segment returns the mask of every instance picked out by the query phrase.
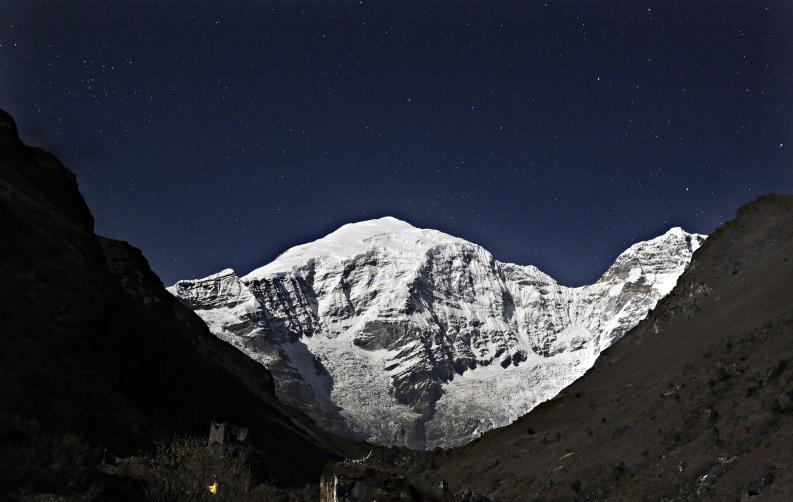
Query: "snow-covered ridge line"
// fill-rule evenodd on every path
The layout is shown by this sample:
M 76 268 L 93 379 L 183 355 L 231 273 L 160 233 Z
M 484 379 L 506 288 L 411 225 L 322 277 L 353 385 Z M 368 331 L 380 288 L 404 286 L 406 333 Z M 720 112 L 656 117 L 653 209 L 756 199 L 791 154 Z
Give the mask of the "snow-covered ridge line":
M 206 321 L 211 331 L 272 370 L 280 398 L 310 414 L 322 427 L 335 432 L 380 443 L 425 448 L 462 444 L 491 428 L 507 424 L 556 393 L 584 373 L 602 350 L 640 321 L 662 296 L 669 292 L 706 236 L 685 233 L 679 226 L 654 239 L 634 244 L 622 253 L 595 284 L 573 288 L 562 286 L 535 267 L 498 262 L 483 247 L 435 230 L 420 229 L 395 218 L 387 217 L 343 226 L 319 240 L 291 248 L 270 263 L 240 278 L 230 268 L 203 279 L 180 281 L 168 289 Z

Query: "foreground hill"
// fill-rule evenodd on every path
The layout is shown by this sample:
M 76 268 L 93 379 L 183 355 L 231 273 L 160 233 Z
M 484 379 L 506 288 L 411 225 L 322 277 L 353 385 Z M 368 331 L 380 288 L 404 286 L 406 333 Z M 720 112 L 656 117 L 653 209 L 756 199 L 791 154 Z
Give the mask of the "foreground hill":
M 511 423 L 582 375 L 604 349 L 638 323 L 672 287 L 705 237 L 674 228 L 657 238 L 630 246 L 595 284 L 575 288 L 563 286 L 536 268 L 500 262 L 481 246 L 436 230 L 421 229 L 391 217 L 348 224 L 318 240 L 289 249 L 272 262 L 241 277 L 229 269 L 202 279 L 180 281 L 168 289 L 202 318 L 214 334 L 231 343 L 273 372 L 279 398 L 312 416 L 320 426 L 337 433 L 386 445 L 403 445 L 417 449 L 462 445 L 488 430 Z
M 453 490 L 468 488 L 497 500 L 742 500 L 762 496 L 764 501 L 793 499 L 793 196 L 768 195 L 739 209 L 735 219 L 716 230 L 696 253 L 675 287 L 634 330 L 603 352 L 593 368 L 554 399 L 543 404 L 512 425 L 488 433 L 468 446 L 426 457 L 392 458 L 393 463 L 413 472 L 412 480 L 429 491 L 445 478 Z
M 0 110 L 0 229 L 4 238 L 0 251 L 0 436 L 0 476 L 5 498 L 40 493 L 102 495 L 94 469 L 106 449 L 111 455 L 128 456 L 151 446 L 153 440 L 169 438 L 172 434 L 206 436 L 212 418 L 251 426 L 254 444 L 263 455 L 260 476 L 279 485 L 316 483 L 324 463 L 359 450 L 317 429 L 307 417 L 283 405 L 275 398 L 272 378 L 267 371 L 234 348 L 211 334 L 197 316 L 168 294 L 139 251 L 128 244 L 94 235 L 92 217 L 77 189 L 74 175 L 49 153 L 21 144 L 12 118 Z

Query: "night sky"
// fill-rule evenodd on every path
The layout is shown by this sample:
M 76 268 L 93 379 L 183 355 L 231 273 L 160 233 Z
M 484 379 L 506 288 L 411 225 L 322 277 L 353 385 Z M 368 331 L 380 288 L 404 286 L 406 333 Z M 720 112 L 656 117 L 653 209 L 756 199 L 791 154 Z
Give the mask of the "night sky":
M 242 274 L 269 261 L 290 246 L 320 237 L 346 223 L 390 214 L 422 227 L 436 228 L 483 245 L 500 260 L 535 265 L 568 285 L 594 281 L 626 246 L 677 225 L 705 234 L 732 217 L 738 206 L 766 192 L 793 192 L 793 1 L 557 1 L 453 3 L 298 2 L 70 1 L 3 0 L 0 4 L 0 106 L 15 115 L 24 141 L 52 151 L 75 172 L 101 234 L 126 240 L 141 248 L 165 283 L 210 274 L 230 265 Z

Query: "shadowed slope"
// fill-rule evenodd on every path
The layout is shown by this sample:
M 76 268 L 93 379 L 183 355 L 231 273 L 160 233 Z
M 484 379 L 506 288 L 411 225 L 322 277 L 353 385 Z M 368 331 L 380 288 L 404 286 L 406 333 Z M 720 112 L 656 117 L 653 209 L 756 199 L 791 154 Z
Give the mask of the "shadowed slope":
M 0 456 L 0 475 L 7 487 L 58 493 L 81 492 L 92 483 L 91 471 L 104 447 L 121 456 L 149 446 L 152 440 L 176 434 L 206 435 L 211 418 L 249 424 L 256 447 L 264 453 L 263 476 L 279 484 L 316 482 L 325 462 L 345 454 L 355 455 L 359 448 L 318 430 L 309 419 L 276 400 L 270 373 L 232 347 L 210 334 L 201 320 L 166 292 L 140 252 L 127 244 L 94 235 L 92 217 L 78 191 L 74 175 L 48 153 L 21 144 L 11 117 L 0 111 L 0 226 L 4 239 L 0 251 L 0 320 L 0 443 L 7 454 Z M 67 459 L 86 479 L 60 479 L 74 476 L 59 472 L 57 454 L 68 449 L 63 443 L 78 444 L 82 457 Z M 40 445 L 49 440 L 45 458 L 33 458 Z
M 497 500 L 687 500 L 692 498 L 735 500 L 762 494 L 769 500 L 787 500 L 793 493 L 793 260 L 793 196 L 768 195 L 739 209 L 735 219 L 718 229 L 702 246 L 670 295 L 663 299 L 639 326 L 607 350 L 584 377 L 512 425 L 489 433 L 467 447 L 440 453 L 416 465 L 413 481 L 427 488 L 446 478 L 454 489 L 470 487 Z

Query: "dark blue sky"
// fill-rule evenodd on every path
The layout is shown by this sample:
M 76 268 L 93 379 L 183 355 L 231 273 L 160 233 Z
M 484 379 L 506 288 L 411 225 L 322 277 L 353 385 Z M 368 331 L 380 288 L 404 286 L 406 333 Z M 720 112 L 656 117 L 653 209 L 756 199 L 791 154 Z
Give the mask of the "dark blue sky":
M 392 214 L 419 226 L 440 229 L 484 245 L 500 260 L 536 265 L 568 285 L 594 281 L 628 243 L 656 235 L 675 225 L 706 234 L 733 215 L 737 206 L 769 191 L 793 192 L 793 4 L 788 1 L 572 1 L 416 3 L 241 2 L 61 1 L 5 0 L 0 6 L 0 106 L 16 116 L 24 140 L 52 151 L 74 170 L 102 234 L 129 241 L 142 249 L 165 282 L 209 274 L 229 265 L 243 273 L 265 263 L 290 246 L 318 237 L 347 222 Z

